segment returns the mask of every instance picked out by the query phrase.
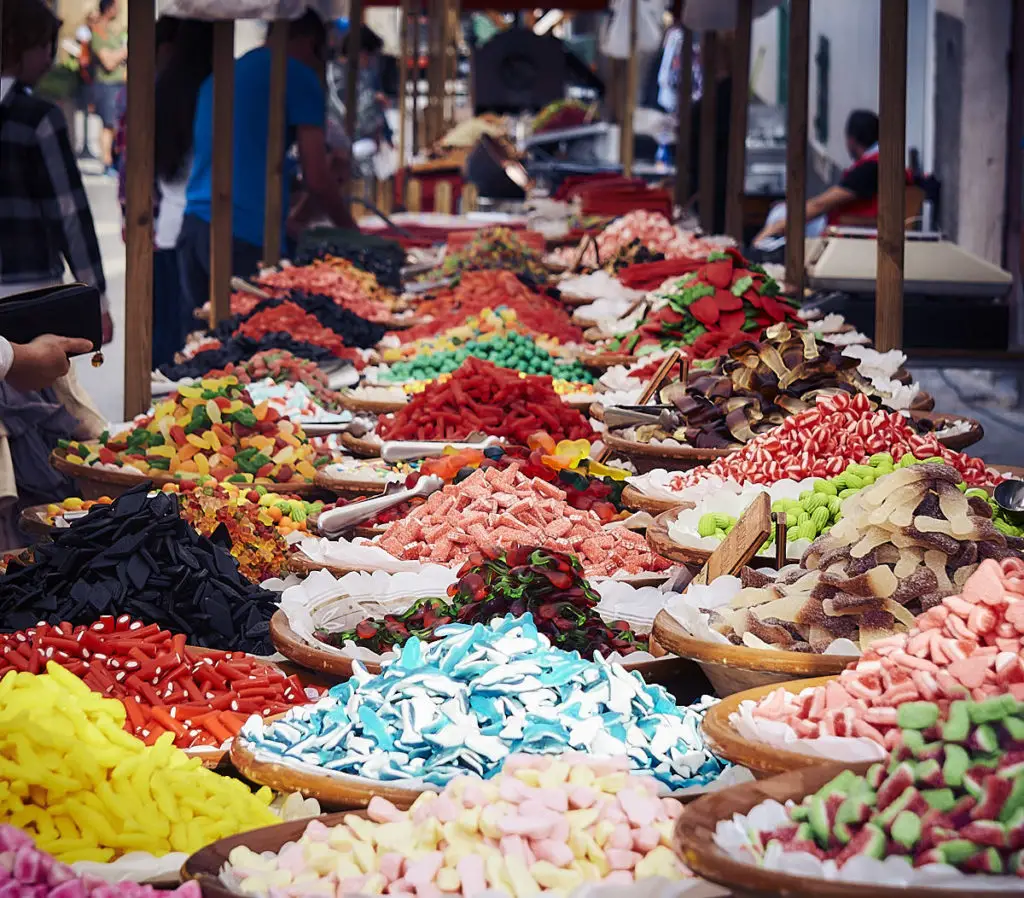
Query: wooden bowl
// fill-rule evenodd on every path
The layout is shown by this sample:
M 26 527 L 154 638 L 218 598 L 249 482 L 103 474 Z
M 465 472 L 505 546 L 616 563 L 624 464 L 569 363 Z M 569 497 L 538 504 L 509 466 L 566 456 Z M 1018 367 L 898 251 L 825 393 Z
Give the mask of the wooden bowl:
M 340 775 L 326 775 L 291 768 L 283 764 L 258 760 L 245 740 L 237 736 L 231 743 L 229 755 L 232 763 L 238 772 L 251 781 L 285 793 L 300 792 L 303 796 L 316 798 L 322 805 L 334 809 L 346 809 L 365 808 L 375 794 L 389 800 L 401 809 L 407 809 L 424 790 L 419 788 L 403 788 L 382 782 L 364 782 L 355 777 Z
M 984 430 L 980 422 L 967 416 L 933 412 L 911 412 L 911 417 L 915 422 L 930 421 L 934 424 L 934 430 L 960 421 L 967 422 L 970 427 L 969 431 L 951 436 L 938 439 L 941 444 L 954 451 L 962 451 L 980 441 L 984 436 Z
M 727 696 L 707 711 L 702 724 L 702 729 L 710 749 L 716 754 L 750 770 L 759 778 L 817 765 L 825 762 L 821 756 L 786 750 L 766 743 L 750 741 L 739 734 L 730 721 L 731 714 L 735 712 L 743 701 L 749 700 L 758 701 L 780 688 L 796 694 L 807 688 L 824 685 L 834 677 L 818 677 L 766 685 Z
M 285 843 L 297 840 L 304 832 L 311 819 L 318 819 L 329 827 L 344 823 L 344 818 L 352 814 L 364 817 L 366 812 L 354 810 L 342 813 L 327 814 L 317 818 L 297 820 L 253 830 L 219 840 L 191 855 L 182 866 L 182 880 L 198 880 L 204 898 L 244 898 L 244 893 L 233 891 L 219 880 L 219 876 L 232 850 L 240 846 L 246 846 L 258 853 L 266 851 L 279 851 Z
M 715 643 L 692 637 L 675 618 L 663 610 L 659 612 L 654 621 L 653 634 L 660 645 L 676 655 L 696 661 L 712 684 L 720 698 L 755 687 L 777 684 L 798 678 L 838 675 L 848 664 L 858 661 L 860 656 L 827 655 L 770 649 L 759 649 L 725 643 Z
M 336 577 L 340 577 L 352 572 L 356 569 L 342 567 L 326 563 L 321 563 L 313 560 L 298 549 L 287 556 L 288 569 L 297 574 L 307 574 L 321 570 L 326 571 Z
M 373 480 L 360 480 L 353 478 L 333 476 L 323 469 L 319 469 L 313 482 L 321 489 L 342 496 L 359 497 L 363 496 L 372 497 L 383 493 L 386 486 L 384 482 Z
M 649 497 L 631 485 L 625 485 L 621 495 L 621 501 L 626 507 L 636 511 L 646 512 L 656 516 L 673 509 L 690 508 L 694 507 L 692 503 Z
M 630 460 L 639 471 L 644 472 L 658 468 L 669 470 L 685 470 L 703 465 L 736 452 L 737 448 L 723 449 L 700 449 L 687 446 L 669 447 L 629 440 L 607 431 L 601 439 L 612 453 L 624 456 Z
M 381 442 L 370 440 L 363 438 L 357 438 L 346 432 L 339 435 L 342 444 L 352 455 L 362 458 L 375 458 L 380 456 Z
M 603 370 L 620 365 L 629 365 L 637 361 L 637 356 L 625 353 L 607 352 L 583 352 L 578 357 L 578 361 L 586 367 L 599 370 Z
M 97 499 L 104 495 L 116 498 L 136 486 L 149 482 L 157 489 L 167 484 L 182 484 L 184 480 L 165 474 L 141 474 L 73 464 L 66 459 L 66 450 L 56 449 L 51 453 L 49 460 L 52 467 L 74 480 L 80 491 L 83 499 Z M 315 495 L 318 489 L 315 483 L 287 484 L 261 483 L 269 492 L 288 493 L 303 497 Z
M 709 550 L 677 544 L 669 535 L 669 525 L 674 522 L 680 513 L 693 507 L 692 503 L 681 503 L 672 506 L 667 510 L 656 515 L 654 524 L 648 527 L 646 533 L 648 544 L 654 552 L 673 561 L 692 566 L 704 566 L 711 554 Z M 756 555 L 749 563 L 749 567 L 775 567 L 775 556 Z M 790 561 L 797 561 L 791 557 Z
M 43 538 L 49 538 L 57 527 L 49 522 L 50 515 L 46 512 L 47 506 L 45 504 L 26 507 L 19 513 L 18 526 L 24 533 Z
M 674 845 L 677 854 L 696 875 L 729 889 L 736 895 L 830 898 L 925 898 L 977 898 L 979 894 L 1010 895 L 1009 891 L 981 892 L 970 885 L 970 877 L 966 877 L 962 888 L 945 887 L 937 888 L 891 886 L 874 883 L 828 880 L 764 869 L 753 864 L 735 860 L 715 844 L 714 835 L 718 822 L 731 819 L 734 814 L 744 814 L 763 802 L 772 799 L 784 804 L 788 800 L 799 801 L 818 790 L 847 768 L 861 775 L 871 766 L 865 763 L 856 765 L 824 764 L 791 771 L 772 778 L 736 786 L 702 796 L 685 807 L 675 826 Z
M 935 406 L 935 398 L 930 394 L 922 390 L 913 399 L 910 406 L 910 411 L 930 412 L 934 410 Z
M 408 399 L 402 400 L 374 400 L 361 398 L 350 393 L 351 392 L 341 393 L 340 403 L 344 408 L 354 413 L 384 414 L 391 413 L 401 410 L 408 403 Z

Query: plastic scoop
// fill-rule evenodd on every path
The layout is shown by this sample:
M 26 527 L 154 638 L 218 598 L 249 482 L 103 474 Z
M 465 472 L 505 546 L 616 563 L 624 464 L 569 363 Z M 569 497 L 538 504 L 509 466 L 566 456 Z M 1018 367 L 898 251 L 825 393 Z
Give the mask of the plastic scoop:
M 1014 521 L 1024 521 L 1024 480 L 1006 480 L 996 486 L 993 495 L 996 504 Z

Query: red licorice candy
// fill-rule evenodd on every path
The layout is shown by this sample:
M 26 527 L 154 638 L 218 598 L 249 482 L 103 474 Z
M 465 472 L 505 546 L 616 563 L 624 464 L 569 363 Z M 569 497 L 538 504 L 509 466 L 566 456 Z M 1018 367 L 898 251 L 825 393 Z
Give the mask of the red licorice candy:
M 589 439 L 593 434 L 590 424 L 579 412 L 566 405 L 555 392 L 549 376 L 521 376 L 518 372 L 497 366 L 470 356 L 447 382 L 433 382 L 397 413 L 379 417 L 377 434 L 385 440 L 462 440 L 477 431 L 505 438 L 514 444 L 525 445 L 530 436 L 541 430 L 556 440 Z
M 273 715 L 309 701 L 301 682 L 243 652 L 224 652 L 185 645 L 185 634 L 173 634 L 154 624 L 145 625 L 125 615 L 120 617 L 104 616 L 88 627 L 63 622 L 57 625 L 41 624 L 25 630 L 0 635 L 0 679 L 11 671 L 42 673 L 48 661 L 54 661 L 82 679 L 89 688 L 103 696 L 120 700 L 127 709 L 126 730 L 151 746 L 163 732 L 171 731 L 177 747 L 217 746 L 233 737 L 250 714 Z

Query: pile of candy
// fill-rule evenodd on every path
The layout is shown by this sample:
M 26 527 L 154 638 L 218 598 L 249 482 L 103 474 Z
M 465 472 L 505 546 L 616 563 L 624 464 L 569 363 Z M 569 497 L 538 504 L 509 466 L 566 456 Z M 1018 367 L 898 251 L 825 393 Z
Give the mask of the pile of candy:
M 712 698 L 695 707 L 678 707 L 664 690 L 601 660 L 588 663 L 575 654 L 552 649 L 528 615 L 469 626 L 454 623 L 437 630 L 438 641 L 425 645 L 417 638 L 408 639 L 398 659 L 385 664 L 381 674 L 373 678 L 357 667 L 352 680 L 332 688 L 322 700 L 268 723 L 252 717 L 244 726 L 240 738 L 260 758 L 325 773 L 351 774 L 399 784 L 410 779 L 440 786 L 467 771 L 488 778 L 496 774 L 511 754 L 557 755 L 569 748 L 597 756 L 629 755 L 631 770 L 650 774 L 671 789 L 705 785 L 718 778 L 726 766 L 708 751 L 699 732 L 701 717 Z
M 31 896 L 35 898 L 157 898 L 201 898 L 201 889 L 197 881 L 189 881 L 170 891 L 124 881 L 112 885 L 101 879 L 91 876 L 78 876 L 72 868 L 55 860 L 53 856 L 37 848 L 31 836 L 14 826 L 0 823 L 0 886 L 4 894 L 16 898 Z
M 278 296 L 288 296 L 292 291 L 329 296 L 334 302 L 364 319 L 377 322 L 386 321 L 391 317 L 391 307 L 394 297 L 386 291 L 382 290 L 372 274 L 360 270 L 345 259 L 332 258 L 327 260 L 314 260 L 309 265 L 283 267 L 279 270 L 263 274 L 257 282 L 264 290 Z
M 1005 479 L 1003 475 L 987 468 L 982 460 L 947 449 L 932 435 L 918 434 L 902 414 L 873 410 L 869 397 L 861 392 L 854 396 L 843 394 L 817 397 L 816 407 L 786 418 L 780 426 L 751 440 L 740 450 L 703 467 L 693 469 L 678 477 L 678 488 L 695 483 L 709 474 L 743 483 L 771 483 L 785 479 L 799 480 L 809 477 L 837 476 L 852 463 L 867 464 L 876 453 L 889 453 L 898 463 L 907 452 L 918 458 L 941 457 L 945 463 L 955 468 L 967 484 L 974 487 L 993 486 Z
M 319 261 L 347 273 L 359 283 L 362 275 L 369 295 L 376 297 L 376 285 L 391 290 L 401 290 L 402 284 L 401 270 L 406 260 L 406 253 L 399 243 L 370 234 L 358 233 L 350 231 L 341 236 L 312 229 L 305 232 L 295 258 L 296 264 L 305 265 Z
M 577 652 L 588 661 L 597 653 L 627 655 L 639 649 L 646 649 L 646 639 L 638 639 L 623 621 L 606 624 L 594 609 L 601 598 L 584 578 L 577 558 L 537 547 L 519 546 L 504 552 L 495 549 L 473 553 L 459 572 L 459 580 L 449 587 L 447 598 L 426 597 L 413 603 L 404 613 L 385 615 L 381 620 L 365 619 L 350 630 L 339 632 L 318 632 L 319 639 L 341 648 L 349 641 L 380 654 L 402 646 L 412 636 L 431 642 L 438 628 L 453 622 L 464 624 L 485 623 L 508 614 L 517 617 L 530 612 L 539 631 L 558 649 Z
M 190 759 L 172 744 L 172 733 L 166 733 L 149 746 L 124 731 L 128 713 L 122 702 L 102 698 L 57 663 L 48 662 L 45 674 L 11 673 L 0 680 L 0 755 L 5 759 L 0 772 L 0 814 L 34 838 L 38 847 L 66 863 L 82 860 L 106 862 L 128 852 L 143 851 L 159 856 L 178 851 L 190 853 L 221 838 L 279 821 L 267 806 L 273 795 L 265 788 L 254 796 L 242 782 L 204 769 L 199 758 Z
M 461 276 L 457 285 L 440 291 L 431 299 L 421 302 L 417 314 L 430 316 L 431 320 L 403 331 L 398 335 L 403 343 L 437 335 L 462 326 L 470 316 L 479 315 L 486 310 L 504 308 L 515 313 L 517 329 L 537 335 L 544 335 L 565 343 L 582 341 L 582 330 L 573 324 L 563 304 L 529 288 L 511 272 L 499 270 L 467 272 Z
M 557 440 L 589 438 L 593 432 L 587 419 L 562 401 L 554 391 L 550 377 L 526 376 L 471 357 L 446 382 L 433 384 L 416 396 L 398 413 L 380 416 L 375 433 L 383 440 L 462 440 L 474 432 L 492 434 L 523 446 L 535 432 L 544 431 Z
M 983 559 L 1022 558 L 1024 552 L 1007 545 L 1007 539 L 992 526 L 987 502 L 967 498 L 959 491 L 960 476 L 948 465 L 923 463 L 900 468 L 850 498 L 842 505 L 842 519 L 808 548 L 800 565 L 783 568 L 775 582 L 764 578 L 760 586 L 749 586 L 733 599 L 732 607 L 715 609 L 711 626 L 735 643 L 743 643 L 748 633 L 760 643 L 790 650 L 823 652 L 835 638 L 855 639 L 863 650 L 880 637 L 914 627 L 914 617 L 940 604 L 943 598 L 960 590 Z
M 435 380 L 439 375 L 456 371 L 468 357 L 483 359 L 503 368 L 513 369 L 530 375 L 549 375 L 556 379 L 573 382 L 592 383 L 595 378 L 579 361 L 569 361 L 555 357 L 537 345 L 531 337 L 511 331 L 502 336 L 492 336 L 466 342 L 456 349 L 430 352 L 415 356 L 411 360 L 395 362 L 381 377 L 384 382 L 423 381 Z
M 300 358 L 285 350 L 273 350 L 256 353 L 253 357 L 237 363 L 228 363 L 223 370 L 209 372 L 208 377 L 215 379 L 233 375 L 243 386 L 269 379 L 275 383 L 301 383 L 313 392 L 321 406 L 332 411 L 338 406 L 338 394 L 329 388 L 329 379 L 320 366 L 306 359 Z
M 668 259 L 689 258 L 703 258 L 719 247 L 717 243 L 699 238 L 695 234 L 678 229 L 662 214 L 643 211 L 634 211 L 619 217 L 601 232 L 583 254 L 582 265 L 593 268 L 600 267 L 624 248 L 637 241 L 652 252 L 661 253 Z M 574 264 L 579 255 L 579 247 L 568 247 L 556 251 L 552 256 L 553 261 L 563 264 Z
M 610 576 L 622 572 L 633 574 L 662 571 L 671 565 L 651 552 L 643 536 L 624 528 L 608 531 L 594 511 L 570 508 L 564 492 L 550 482 L 526 476 L 517 464 L 501 470 L 494 468 L 478 469 L 459 483 L 444 486 L 403 519 L 392 524 L 375 543 L 395 558 L 448 565 L 461 564 L 470 554 L 496 546 L 507 549 L 518 545 L 535 545 L 578 556 L 588 576 Z
M 269 620 L 275 609 L 275 596 L 244 579 L 227 548 L 200 534 L 179 515 L 177 498 L 161 492 L 149 497 L 145 484 L 126 493 L 109 505 L 96 507 L 69 528 L 55 533 L 53 541 L 35 546 L 35 562 L 26 566 L 10 565 L 0 580 L 0 619 L 4 630 L 29 629 L 41 621 L 91 625 L 100 615 L 127 616 L 185 636 L 188 644 L 226 650 L 270 654 Z
M 119 699 L 127 709 L 126 730 L 149 746 L 166 732 L 172 732 L 174 744 L 181 748 L 221 744 L 236 735 L 249 714 L 271 715 L 307 701 L 304 689 L 296 677 L 287 678 L 280 670 L 243 653 L 228 653 L 186 646 L 186 637 L 126 617 L 103 617 L 89 626 L 42 625 L 0 636 L 0 679 L 12 670 L 40 674 L 50 660 L 79 678 L 101 697 Z
M 527 281 L 537 284 L 547 283 L 549 273 L 543 262 L 541 255 L 519 238 L 516 233 L 506 228 L 496 227 L 477 232 L 465 245 L 447 253 L 439 270 L 427 273 L 424 278 L 431 281 L 438 276 L 449 277 L 482 271 L 497 270 L 512 272 Z
M 598 761 L 570 753 L 561 760 L 518 755 L 509 758 L 502 773 L 490 782 L 467 776 L 451 781 L 440 794 L 425 792 L 406 813 L 376 795 L 367 807 L 369 821 L 351 815 L 332 829 L 317 821 L 310 822 L 302 836 L 275 855 L 259 855 L 242 846 L 231 851 L 222 881 L 248 895 L 293 898 L 313 894 L 480 895 L 489 890 L 521 897 L 549 891 L 566 895 L 588 881 L 623 887 L 654 875 L 675 881 L 688 875 L 670 848 L 673 825 L 683 806 L 675 799 L 658 797 L 653 780 L 629 775 L 624 757 Z
M 101 436 L 99 443 L 62 442 L 68 461 L 78 464 L 123 467 L 143 474 L 170 475 L 182 479 L 210 478 L 235 483 L 311 483 L 318 467 L 330 459 L 325 455 L 318 456 L 298 425 L 286 419 L 266 402 L 254 405 L 247 390 L 233 376 L 215 380 L 206 378 L 198 385 L 181 387 L 165 401 L 155 406 L 152 414 L 140 418 L 132 430 L 110 436 Z
M 331 351 L 320 346 L 294 340 L 289 333 L 276 332 L 264 336 L 257 341 L 237 334 L 225 341 L 205 340 L 198 346 L 187 345 L 182 363 L 176 364 L 167 364 L 160 367 L 160 373 L 171 381 L 179 381 L 188 378 L 202 378 L 214 371 L 224 370 L 230 365 L 238 365 L 261 353 L 270 352 L 281 352 L 313 362 L 325 362 L 336 358 Z
M 900 744 L 900 727 L 929 716 L 944 719 L 943 735 L 966 726 L 971 699 L 984 703 L 1007 694 L 1024 702 L 1024 562 L 985 560 L 966 582 L 959 595 L 950 596 L 917 618 L 915 629 L 873 642 L 858 663 L 844 670 L 835 681 L 794 694 L 780 688 L 749 709 L 753 717 L 785 722 L 801 740 L 829 736 L 868 738 L 890 751 Z
M 274 333 L 285 333 L 300 341 L 324 348 L 336 357 L 342 358 L 347 356 L 345 342 L 340 335 L 330 328 L 323 326 L 315 316 L 292 301 L 284 301 L 273 304 L 264 304 L 263 308 L 250 314 L 245 321 L 239 324 L 235 332 L 239 336 L 255 340 Z
M 898 715 L 904 728 L 903 746 L 894 752 L 888 764 L 875 763 L 863 777 L 847 770 L 788 811 L 788 822 L 776 828 L 756 833 L 750 846 L 758 862 L 786 865 L 785 855 L 796 852 L 809 854 L 821 861 L 832 861 L 834 871 L 859 858 L 901 858 L 914 867 L 943 863 L 965 873 L 1024 876 L 1024 770 L 1019 759 L 1024 751 L 1024 706 L 1008 695 L 983 702 L 964 702 L 957 719 L 940 722 L 937 706 L 902 705 Z

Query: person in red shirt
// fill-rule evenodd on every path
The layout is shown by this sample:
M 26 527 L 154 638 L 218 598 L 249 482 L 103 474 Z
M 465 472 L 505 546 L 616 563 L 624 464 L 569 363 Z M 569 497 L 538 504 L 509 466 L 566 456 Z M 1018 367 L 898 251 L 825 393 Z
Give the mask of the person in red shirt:
M 843 172 L 840 182 L 808 200 L 806 206 L 806 219 L 809 235 L 814 236 L 822 230 L 825 224 L 837 224 L 841 218 L 873 219 L 877 217 L 878 201 L 878 116 L 866 110 L 854 110 L 848 117 L 845 130 L 847 148 L 854 163 Z M 786 224 L 784 209 L 779 215 L 774 209 L 766 225 L 753 240 L 755 246 L 770 238 L 785 235 Z

